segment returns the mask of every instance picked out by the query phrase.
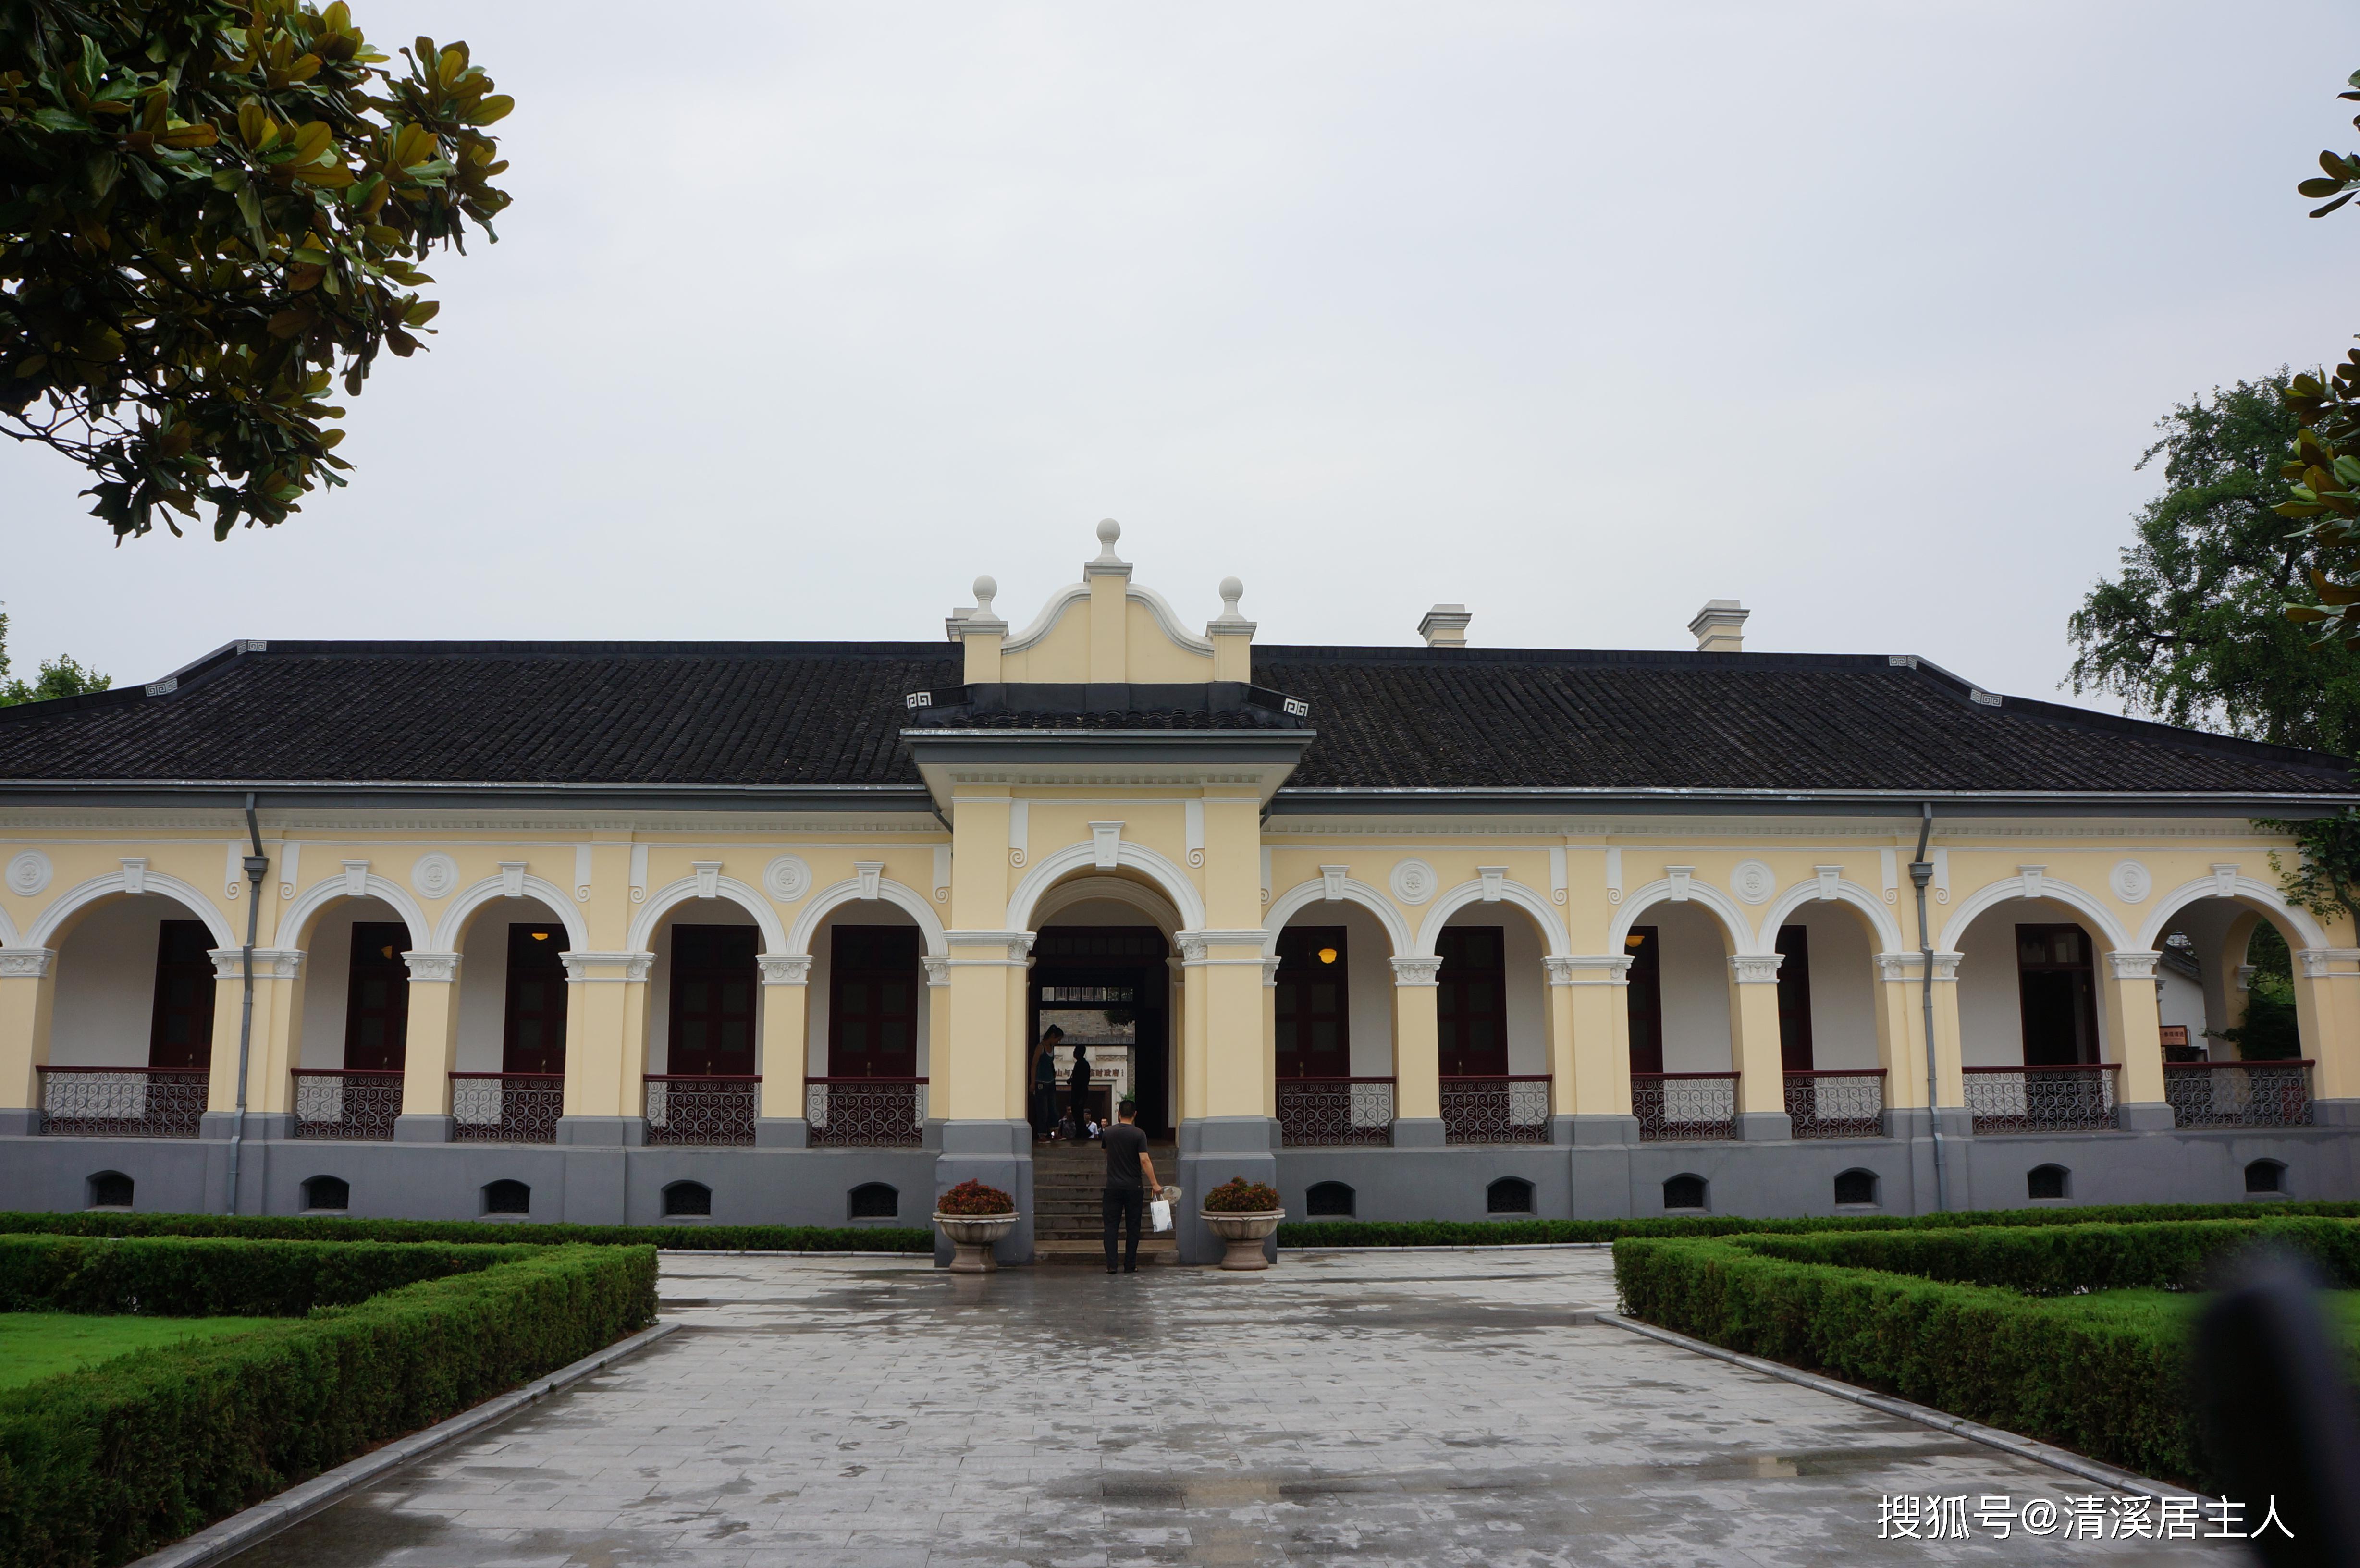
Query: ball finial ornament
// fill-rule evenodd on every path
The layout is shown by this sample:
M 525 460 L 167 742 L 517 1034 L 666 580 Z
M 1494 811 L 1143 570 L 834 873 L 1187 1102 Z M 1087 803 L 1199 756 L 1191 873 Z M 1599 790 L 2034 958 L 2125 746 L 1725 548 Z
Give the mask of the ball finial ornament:
M 988 617 L 992 601 L 997 594 L 997 584 L 994 578 L 987 574 L 979 576 L 974 580 L 972 590 L 977 600 L 979 614 Z
M 1226 610 L 1234 611 L 1242 595 L 1243 588 L 1241 581 L 1235 574 L 1224 578 L 1219 585 L 1218 591 Z
M 1107 517 L 1097 524 L 1096 534 L 1104 548 L 1110 550 L 1120 536 L 1121 530 L 1119 521 Z

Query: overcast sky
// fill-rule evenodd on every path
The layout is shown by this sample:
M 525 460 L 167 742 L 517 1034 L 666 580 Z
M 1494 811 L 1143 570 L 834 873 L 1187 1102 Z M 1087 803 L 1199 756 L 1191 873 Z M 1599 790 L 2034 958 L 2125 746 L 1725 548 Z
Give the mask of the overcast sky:
M 1 583 L 19 674 L 60 649 L 144 681 L 232 637 L 930 639 L 985 571 L 1018 626 L 1094 550 L 1093 524 L 1114 516 L 1141 581 L 1201 625 L 1235 572 L 1263 642 L 1410 643 L 1429 604 L 1465 601 L 1479 645 L 1675 648 L 1705 598 L 1741 597 L 1754 649 L 1917 651 L 1996 689 L 2050 697 L 2070 659 L 2064 621 L 2159 480 L 2133 467 L 2168 407 L 2216 384 L 2343 351 L 2360 217 L 2310 222 L 2292 189 L 2321 147 L 2355 140 L 2333 93 L 2360 54 L 2356 13 L 2326 4 L 1377 5 L 1059 6 L 354 0 L 375 40 L 463 37 L 519 108 L 502 128 L 514 201 L 497 245 L 431 266 L 443 306 L 431 354 L 382 365 L 349 419 L 353 480 L 276 529 L 114 543 L 78 496 L 83 474 L 46 452 L 0 449 Z

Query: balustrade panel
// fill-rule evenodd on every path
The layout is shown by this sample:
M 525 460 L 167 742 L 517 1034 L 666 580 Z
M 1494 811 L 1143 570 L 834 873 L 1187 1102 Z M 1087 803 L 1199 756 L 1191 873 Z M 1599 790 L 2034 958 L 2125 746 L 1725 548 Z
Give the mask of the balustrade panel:
M 1276 1081 L 1277 1115 L 1284 1145 L 1292 1147 L 1389 1145 L 1394 1116 L 1395 1080 L 1390 1077 L 1351 1078 L 1283 1078 Z M 1546 1118 L 1546 1095 L 1541 1112 Z
M 742 1146 L 753 1144 L 760 1081 L 759 1075 L 650 1075 L 645 1080 L 647 1141 L 651 1144 L 688 1144 L 712 1146 Z
M 453 1073 L 453 1140 L 513 1143 L 554 1143 L 557 1122 L 563 1112 L 564 1080 L 562 1074 L 482 1073 Z
M 294 1069 L 294 1136 L 300 1139 L 391 1141 L 402 1102 L 404 1073 L 398 1071 Z
M 206 1073 L 152 1069 L 46 1066 L 38 1068 L 43 1134 L 60 1137 L 197 1138 L 209 1098 L 210 1078 Z
M 1874 1137 L 1883 1135 L 1885 1070 L 1787 1072 L 1784 1074 L 1786 1108 L 1792 1127 L 1792 1137 L 1797 1139 Z
M 806 1117 L 809 1143 L 814 1146 L 847 1147 L 915 1147 L 921 1143 L 929 1104 L 927 1078 L 806 1078 Z
M 1632 1073 L 1633 1112 L 1638 1120 L 1640 1141 L 1709 1141 L 1731 1139 L 1734 1135 L 1738 1077 L 1737 1073 Z
M 1548 1075 L 1468 1076 L 1445 1075 L 1439 1082 L 1440 1110 L 1448 1144 L 1546 1143 L 1548 1138 L 1549 1079 Z
M 1966 1103 L 1976 1135 L 2113 1129 L 2116 1105 L 2115 1062 L 2056 1066 L 1968 1067 L 1963 1069 Z
M 2312 1125 L 2310 1075 L 2312 1061 L 2300 1061 L 2165 1063 L 2164 1071 L 2165 1094 L 2179 1127 L 2297 1127 Z

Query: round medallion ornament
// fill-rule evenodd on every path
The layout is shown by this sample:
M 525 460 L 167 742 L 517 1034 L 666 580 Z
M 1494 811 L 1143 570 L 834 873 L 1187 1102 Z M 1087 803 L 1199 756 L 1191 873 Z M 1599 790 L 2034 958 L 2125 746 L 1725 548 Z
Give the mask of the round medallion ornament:
M 2152 879 L 2150 872 L 2139 861 L 2125 860 L 2114 866 L 2110 875 L 2110 884 L 2116 896 L 2125 902 L 2136 903 L 2143 901 L 2151 890 Z
M 1433 868 L 1423 861 L 1413 859 L 1399 862 L 1390 874 L 1389 883 L 1392 893 L 1399 901 L 1411 906 L 1422 905 L 1434 896 L 1437 879 Z
M 21 896 L 36 895 L 48 887 L 52 877 L 52 866 L 45 854 L 37 850 L 26 850 L 9 861 L 5 877 L 10 890 Z
M 455 886 L 459 870 L 451 856 L 436 851 L 421 857 L 414 865 L 410 878 L 413 888 L 423 898 L 439 898 L 448 895 Z
M 1759 905 L 1770 898 L 1776 890 L 1775 876 L 1771 867 L 1758 860 L 1748 860 L 1739 864 L 1732 874 L 1732 888 L 1738 898 L 1749 905 Z
M 808 864 L 798 856 L 788 855 L 776 857 L 768 866 L 764 874 L 764 886 L 770 897 L 779 902 L 792 902 L 801 898 L 811 887 L 812 876 Z

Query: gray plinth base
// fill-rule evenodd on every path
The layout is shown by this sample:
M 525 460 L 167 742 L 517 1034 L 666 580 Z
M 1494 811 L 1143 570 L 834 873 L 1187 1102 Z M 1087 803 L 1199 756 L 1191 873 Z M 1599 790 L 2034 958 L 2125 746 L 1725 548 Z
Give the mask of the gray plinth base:
M 1183 1122 L 1177 1132 L 1177 1182 L 1185 1194 L 1175 1216 L 1178 1256 L 1184 1264 L 1217 1264 L 1226 1252 L 1226 1244 L 1213 1236 L 1198 1216 L 1203 1197 L 1214 1188 L 1240 1176 L 1249 1181 L 1278 1185 L 1277 1151 L 1281 1140 L 1277 1121 L 1267 1116 L 1206 1117 Z M 1276 1260 L 1275 1237 L 1264 1243 L 1265 1257 Z M 1397 1138 L 1404 1124 L 1394 1123 Z
M 419 1114 L 403 1114 L 395 1119 L 392 1140 L 397 1143 L 445 1144 L 453 1141 L 454 1116 L 448 1115 Z
M 2151 1103 L 2124 1103 L 2117 1105 L 2117 1127 L 2122 1130 L 2137 1132 L 2174 1130 L 2177 1117 L 2168 1103 L 2156 1102 Z
M 1792 1141 L 1792 1118 L 1784 1112 L 1772 1113 L 1741 1112 L 1735 1116 L 1734 1130 L 1738 1140 L 1750 1143 Z
M 294 1138 L 296 1117 L 290 1113 L 265 1113 L 250 1110 L 244 1115 L 242 1127 L 236 1112 L 207 1112 L 201 1117 L 199 1137 L 207 1139 L 227 1139 L 236 1136 L 246 1142 L 290 1140 Z
M 1032 1259 L 1035 1236 L 1031 1126 L 1022 1120 L 948 1120 L 938 1123 L 941 1149 L 934 1161 L 934 1200 L 956 1184 L 973 1179 L 1011 1193 L 1021 1219 L 1011 1236 L 994 1246 L 994 1258 L 1003 1265 L 1029 1263 Z M 935 1266 L 948 1269 L 953 1248 L 937 1228 L 935 1241 Z
M 755 1146 L 759 1148 L 788 1148 L 800 1149 L 809 1147 L 809 1123 L 805 1118 L 758 1118 L 755 1125 Z
M 647 1144 L 645 1117 L 640 1116 L 560 1116 L 555 1127 L 555 1142 L 562 1146 L 601 1148 L 638 1148 Z
M 1447 1128 L 1441 1118 L 1400 1118 L 1392 1123 L 1392 1147 L 1398 1149 L 1438 1149 L 1447 1146 Z
M 0 1137 L 27 1137 L 38 1135 L 42 1129 L 43 1114 L 38 1108 L 0 1108 Z
M 1569 1137 L 1564 1140 L 1578 1148 L 1633 1146 L 1639 1142 L 1639 1124 L 1636 1116 L 1603 1115 L 1590 1114 L 1553 1119 L 1566 1125 Z

